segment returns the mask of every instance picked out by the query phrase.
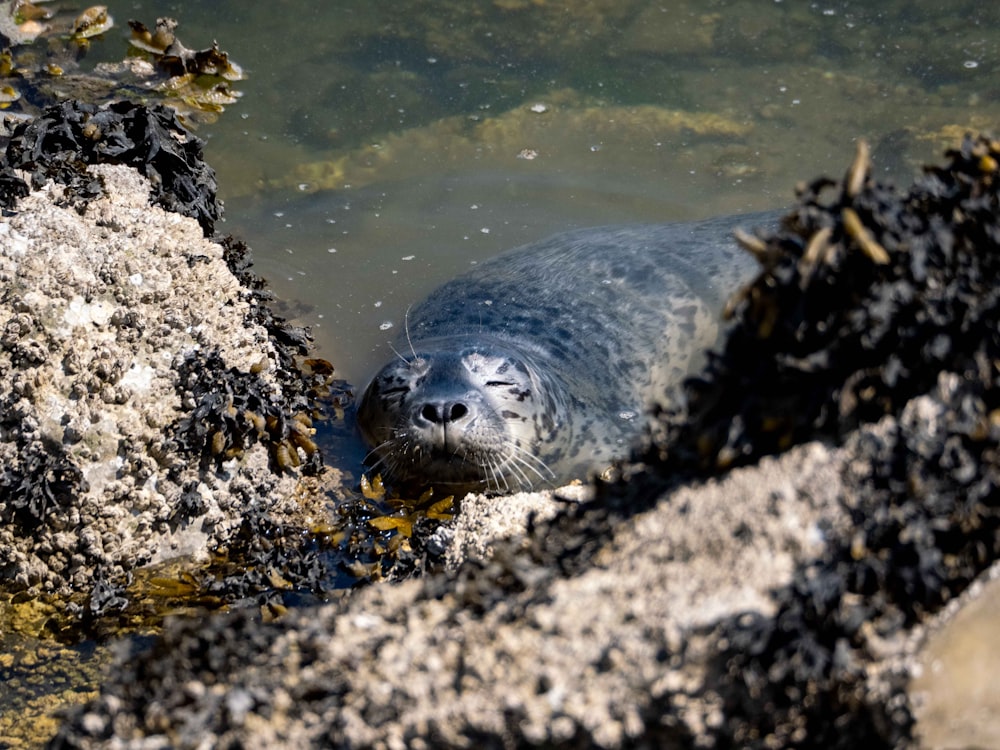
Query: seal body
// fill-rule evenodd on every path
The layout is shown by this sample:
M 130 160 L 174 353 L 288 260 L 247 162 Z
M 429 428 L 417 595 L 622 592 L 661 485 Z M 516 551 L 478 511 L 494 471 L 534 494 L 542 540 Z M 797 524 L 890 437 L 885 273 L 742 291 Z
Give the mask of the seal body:
M 440 287 L 409 314 L 407 330 L 396 346 L 400 356 L 376 374 L 363 395 L 357 418 L 362 434 L 372 447 L 369 463 L 393 483 L 420 482 L 449 489 L 502 492 L 551 486 L 604 469 L 616 458 L 623 457 L 644 426 L 646 409 L 704 362 L 704 350 L 718 341 L 724 300 L 755 275 L 758 265 L 731 237 L 735 228 L 775 224 L 775 214 L 757 214 L 690 223 L 585 229 L 565 233 L 504 253 Z

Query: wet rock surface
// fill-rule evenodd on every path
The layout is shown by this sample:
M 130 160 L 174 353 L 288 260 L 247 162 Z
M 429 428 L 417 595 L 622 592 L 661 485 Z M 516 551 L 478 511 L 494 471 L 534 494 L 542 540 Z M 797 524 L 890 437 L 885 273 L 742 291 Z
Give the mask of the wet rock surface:
M 929 748 L 992 747 L 1000 733 L 1000 693 L 996 690 L 994 678 L 1000 662 L 993 636 L 1000 618 L 1000 566 L 994 564 L 988 573 L 976 581 L 962 596 L 949 604 L 944 614 L 931 629 L 925 646 L 922 650 L 910 687 L 918 720 L 915 732 L 921 745 Z
M 660 700 L 690 696 L 691 704 L 673 719 L 682 726 L 657 730 L 657 737 L 681 739 L 718 706 L 698 700 L 715 667 L 703 657 L 712 653 L 711 626 L 717 619 L 749 611 L 773 612 L 767 588 L 787 581 L 793 569 L 817 550 L 823 516 L 836 511 L 836 475 L 823 467 L 824 448 L 812 445 L 780 462 L 770 461 L 760 470 L 785 491 L 776 498 L 754 490 L 761 474 L 745 471 L 699 490 L 681 489 L 655 510 L 620 525 L 579 575 L 565 575 L 553 559 L 570 555 L 578 536 L 541 526 L 519 544 L 499 546 L 493 558 L 466 564 L 452 579 L 436 578 L 362 590 L 347 605 L 295 612 L 267 627 L 244 613 L 207 622 L 178 622 L 152 653 L 122 658 L 123 674 L 75 725 L 102 729 L 90 738 L 136 741 L 153 735 L 168 744 L 256 742 L 290 747 L 345 743 L 354 746 L 465 746 L 473 736 L 489 747 L 548 743 L 617 746 L 640 740 Z M 56 747 L 87 742 L 67 731 Z M 752 494 L 761 502 L 732 503 L 731 497 Z M 229 714 L 234 701 L 246 707 L 239 716 Z M 820 487 L 804 499 L 795 488 Z
M 448 560 L 452 570 L 398 585 L 370 587 L 337 604 L 295 611 L 267 624 L 252 609 L 204 620 L 177 620 L 150 650 L 124 652 L 100 696 L 74 714 L 53 742 L 53 747 L 174 746 L 528 747 L 902 747 L 914 744 L 917 702 L 909 691 L 925 629 L 953 616 L 944 606 L 986 572 L 997 558 L 998 320 L 995 291 L 1000 143 L 969 140 L 903 194 L 870 181 L 863 151 L 842 182 L 818 181 L 800 191 L 800 203 L 773 237 L 745 239 L 765 270 L 734 307 L 737 324 L 724 350 L 686 390 L 686 408 L 662 413 L 651 440 L 614 483 L 599 484 L 593 498 L 570 504 L 537 498 L 540 516 L 520 502 L 514 510 L 514 532 L 499 531 L 489 546 L 475 547 L 460 533 L 435 533 L 427 550 Z

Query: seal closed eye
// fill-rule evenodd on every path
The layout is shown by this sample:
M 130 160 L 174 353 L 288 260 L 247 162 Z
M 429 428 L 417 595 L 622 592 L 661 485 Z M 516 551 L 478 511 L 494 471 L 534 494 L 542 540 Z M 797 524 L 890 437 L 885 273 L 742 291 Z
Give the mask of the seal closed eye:
M 623 457 L 643 428 L 646 409 L 701 364 L 703 350 L 718 341 L 723 301 L 756 274 L 756 262 L 731 239 L 735 227 L 775 223 L 775 213 L 681 224 L 589 229 L 565 233 L 504 253 L 439 288 L 409 314 L 408 338 L 398 343 L 413 356 L 392 361 L 378 372 L 364 391 L 357 417 L 362 434 L 371 446 L 371 467 L 396 483 L 420 482 L 457 490 L 505 492 L 551 486 L 606 468 L 615 458 Z

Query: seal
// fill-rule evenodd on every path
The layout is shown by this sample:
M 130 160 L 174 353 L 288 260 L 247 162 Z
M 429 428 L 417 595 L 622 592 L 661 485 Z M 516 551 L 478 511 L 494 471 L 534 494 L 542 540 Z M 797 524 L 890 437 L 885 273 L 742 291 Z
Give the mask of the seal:
M 554 486 L 608 467 L 614 459 L 623 457 L 644 427 L 646 410 L 704 362 L 704 350 L 716 343 L 722 328 L 721 311 L 726 299 L 758 271 L 757 262 L 732 239 L 737 226 L 774 225 L 777 215 L 769 213 L 676 224 L 596 228 L 572 231 L 504 253 L 440 287 L 407 316 L 406 332 L 397 345 L 399 356 L 374 375 L 360 402 L 357 424 L 372 450 L 366 461 L 387 480 L 404 485 L 419 482 L 449 489 L 500 493 Z

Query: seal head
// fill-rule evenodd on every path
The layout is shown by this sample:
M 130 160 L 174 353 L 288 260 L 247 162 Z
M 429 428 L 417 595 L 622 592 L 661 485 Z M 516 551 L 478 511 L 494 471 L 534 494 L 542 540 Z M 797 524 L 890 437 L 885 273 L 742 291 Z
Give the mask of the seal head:
M 559 386 L 523 354 L 479 336 L 462 347 L 454 340 L 439 342 L 447 346 L 435 349 L 427 341 L 417 354 L 388 363 L 372 380 L 359 407 L 359 421 L 364 437 L 373 447 L 373 469 L 392 477 L 426 477 L 441 485 L 480 491 L 507 492 L 549 483 L 557 477 L 546 461 L 557 460 L 572 438 L 557 416 L 561 413 Z

